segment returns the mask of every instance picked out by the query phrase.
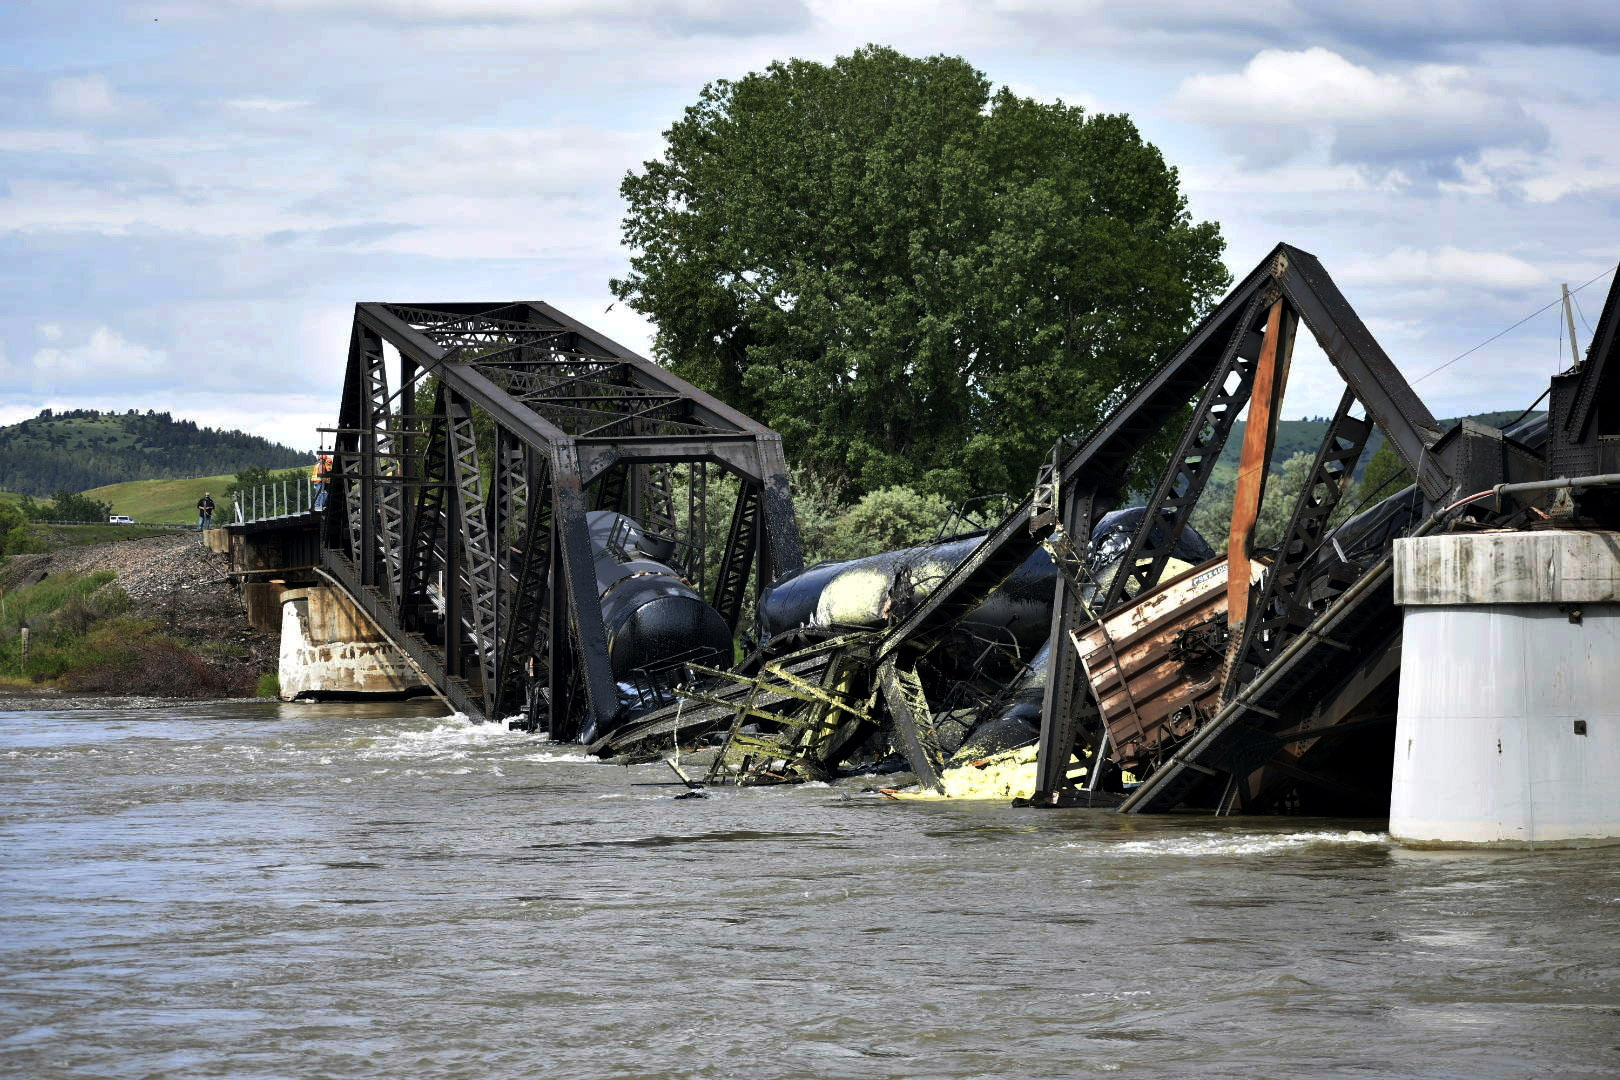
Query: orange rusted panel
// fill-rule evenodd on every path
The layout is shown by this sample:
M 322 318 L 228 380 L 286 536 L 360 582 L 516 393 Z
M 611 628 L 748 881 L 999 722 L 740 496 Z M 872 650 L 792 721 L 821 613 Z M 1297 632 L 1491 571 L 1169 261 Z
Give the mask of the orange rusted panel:
M 1275 437 L 1276 423 L 1286 387 L 1296 319 L 1280 297 L 1270 308 L 1261 354 L 1256 368 L 1242 448 L 1227 549 L 1230 566 L 1238 566 L 1252 555 L 1252 535 L 1260 510 Z M 1249 588 L 1239 575 L 1229 575 L 1227 604 L 1232 625 L 1240 627 L 1246 619 Z
M 1071 638 L 1110 733 L 1112 756 L 1125 769 L 1139 769 L 1153 762 L 1159 747 L 1184 737 L 1213 712 L 1219 696 L 1226 638 L 1227 590 L 1230 562 L 1222 555 L 1163 583 L 1106 617 L 1072 632 Z M 1264 563 L 1251 560 L 1246 588 L 1264 570 Z

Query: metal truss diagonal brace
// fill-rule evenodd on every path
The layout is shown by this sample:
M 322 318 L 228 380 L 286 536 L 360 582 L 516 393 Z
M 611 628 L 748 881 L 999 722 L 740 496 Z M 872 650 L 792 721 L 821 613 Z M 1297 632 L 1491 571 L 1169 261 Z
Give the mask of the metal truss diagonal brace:
M 601 728 L 611 722 L 617 710 L 616 688 L 610 666 L 607 637 L 597 590 L 593 554 L 586 514 L 585 494 L 581 488 L 577 453 L 571 443 L 562 443 L 552 450 L 553 514 L 558 526 L 562 568 L 567 584 L 567 608 L 576 644 L 575 659 L 582 669 L 587 714 L 576 730 L 572 729 L 573 717 L 553 716 L 553 739 L 591 742 Z

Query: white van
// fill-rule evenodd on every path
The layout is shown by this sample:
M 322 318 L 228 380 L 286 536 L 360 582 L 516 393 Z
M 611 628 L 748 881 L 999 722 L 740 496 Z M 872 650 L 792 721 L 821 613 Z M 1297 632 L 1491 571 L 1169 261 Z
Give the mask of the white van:
M 135 523 L 132 517 L 125 515 L 111 515 L 108 519 L 108 524 L 116 524 L 133 525 Z

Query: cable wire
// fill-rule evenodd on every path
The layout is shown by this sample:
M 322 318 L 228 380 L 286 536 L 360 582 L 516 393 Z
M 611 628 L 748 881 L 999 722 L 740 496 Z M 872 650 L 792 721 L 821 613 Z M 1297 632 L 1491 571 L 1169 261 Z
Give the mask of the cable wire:
M 1495 341 L 1528 322 L 1535 317 L 1562 303 L 1561 296 L 1475 346 L 1418 377 L 1412 380 L 1410 384 L 1414 386 L 1420 382 Z M 1597 275 L 1570 291 L 1571 296 L 1604 277 L 1615 272 L 1612 268 Z

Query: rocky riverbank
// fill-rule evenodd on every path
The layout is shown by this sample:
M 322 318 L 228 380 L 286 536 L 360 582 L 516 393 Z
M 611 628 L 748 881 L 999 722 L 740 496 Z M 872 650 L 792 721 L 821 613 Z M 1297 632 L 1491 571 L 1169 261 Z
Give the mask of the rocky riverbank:
M 234 694 L 251 695 L 262 674 L 276 671 L 279 642 L 277 635 L 256 631 L 248 625 L 240 590 L 228 573 L 228 557 L 205 549 L 197 532 L 187 532 L 63 548 L 49 553 L 13 555 L 0 568 L 0 588 L 12 595 L 53 575 L 110 572 L 133 604 L 129 614 L 154 624 L 158 632 L 184 645 L 218 676 L 217 683 Z M 197 696 L 191 688 L 175 687 L 178 696 Z

